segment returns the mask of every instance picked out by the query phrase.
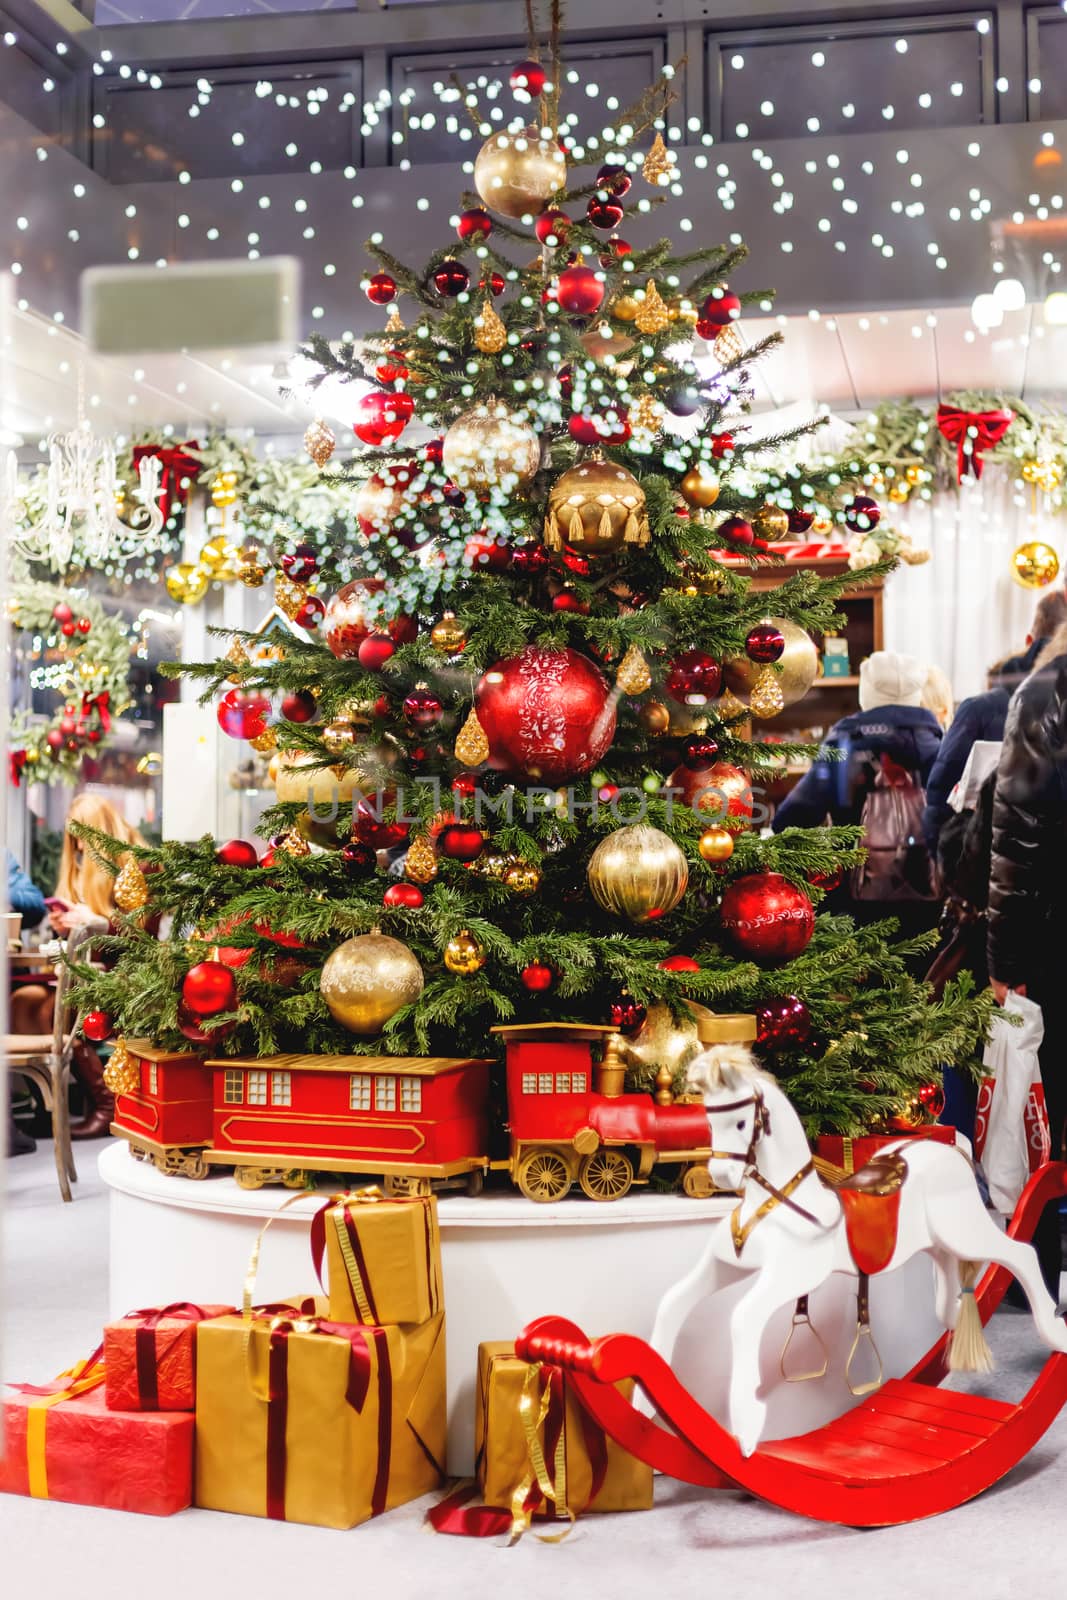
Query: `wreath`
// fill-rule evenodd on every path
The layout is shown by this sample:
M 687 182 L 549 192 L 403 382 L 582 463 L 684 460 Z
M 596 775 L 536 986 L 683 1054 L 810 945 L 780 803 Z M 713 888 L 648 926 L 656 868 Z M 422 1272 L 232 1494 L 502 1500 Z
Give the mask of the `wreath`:
M 59 702 L 50 719 L 31 713 L 14 713 L 9 730 L 9 767 L 11 782 L 75 783 L 85 754 L 102 746 L 111 730 L 112 720 L 132 704 L 129 688 L 129 637 L 124 623 L 105 612 L 98 601 L 85 592 L 62 589 L 42 582 L 27 582 L 13 587 L 9 615 L 12 632 L 28 637 L 32 646 L 23 653 L 31 662 L 31 687 L 52 689 Z

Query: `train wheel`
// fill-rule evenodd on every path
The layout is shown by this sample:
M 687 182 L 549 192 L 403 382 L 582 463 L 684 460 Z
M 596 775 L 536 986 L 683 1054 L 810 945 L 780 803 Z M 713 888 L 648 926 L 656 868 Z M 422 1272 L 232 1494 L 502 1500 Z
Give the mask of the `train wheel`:
M 516 1182 L 522 1194 L 528 1199 L 536 1203 L 551 1203 L 562 1199 L 571 1186 L 571 1173 L 562 1155 L 556 1149 L 531 1149 L 521 1157 L 516 1174 Z
M 286 1169 L 281 1176 L 281 1181 L 284 1187 L 295 1190 L 306 1189 L 310 1188 L 308 1172 L 302 1169 Z
M 433 1191 L 431 1180 L 423 1176 L 393 1174 L 385 1176 L 384 1185 L 386 1195 L 392 1198 L 420 1198 L 430 1196 Z
M 690 1198 L 703 1199 L 710 1197 L 715 1191 L 707 1166 L 703 1164 L 694 1164 L 685 1170 L 682 1185 L 684 1193 Z
M 484 1189 L 485 1175 L 483 1169 L 477 1168 L 471 1170 L 467 1175 L 466 1181 L 464 1186 L 466 1195 L 473 1197 L 480 1195 Z
M 269 1183 L 276 1181 L 279 1175 L 276 1169 L 237 1165 L 234 1171 L 234 1177 L 238 1187 L 248 1190 L 257 1190 Z
M 627 1156 L 619 1150 L 603 1148 L 584 1158 L 579 1169 L 579 1180 L 582 1190 L 590 1199 L 600 1202 L 614 1201 L 623 1197 L 629 1190 L 633 1181 L 633 1166 Z

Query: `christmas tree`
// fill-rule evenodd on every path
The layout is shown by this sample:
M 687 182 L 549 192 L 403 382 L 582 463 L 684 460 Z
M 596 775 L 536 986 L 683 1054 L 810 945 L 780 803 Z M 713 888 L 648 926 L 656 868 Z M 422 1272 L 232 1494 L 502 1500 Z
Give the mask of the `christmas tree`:
M 366 295 L 388 313 L 383 331 L 338 346 L 316 337 L 305 352 L 318 371 L 359 391 L 358 452 L 340 466 L 326 425 L 309 428 L 307 448 L 334 486 L 351 483 L 362 536 L 359 577 L 330 594 L 344 550 L 304 542 L 279 554 L 275 597 L 297 626 L 281 652 L 253 652 L 254 634 L 235 635 L 219 661 L 180 668 L 200 679 L 225 731 L 269 752 L 279 802 L 264 818 L 265 854 L 244 840 L 135 850 L 121 902 L 130 908 L 107 973 L 83 974 L 82 998 L 126 1035 L 225 1053 L 494 1054 L 493 1024 L 544 1019 L 611 1022 L 626 1036 L 633 1084 L 648 1087 L 664 1063 L 680 1070 L 694 1028 L 687 1000 L 723 1011 L 758 1009 L 767 1063 L 785 1079 L 810 1129 L 854 1133 L 936 1111 L 938 1068 L 971 1059 L 990 1006 L 961 979 L 936 1002 L 906 964 L 918 947 L 893 943 L 893 930 L 814 913 L 826 890 L 860 859 L 857 829 L 792 830 L 761 839 L 760 780 L 809 747 L 758 742 L 750 730 L 811 684 L 817 660 L 809 635 L 842 626 L 834 605 L 851 580 L 796 571 L 768 596 L 753 592 L 743 567 L 774 561 L 774 543 L 809 522 L 819 483 L 759 468 L 799 435 L 753 442 L 745 426 L 753 365 L 774 339 L 746 347 L 739 324 L 745 305 L 767 294 L 733 290 L 745 252 L 715 244 L 678 255 L 668 240 L 632 250 L 619 230 L 676 177 L 661 131 L 670 78 L 619 119 L 606 163 L 560 134 L 558 39 L 546 66 L 533 54 L 511 77 L 537 113 L 485 140 L 451 238 L 416 269 L 373 240 Z M 167 939 L 144 931 L 145 911 L 172 915 Z M 402 436 L 416 420 L 436 436 L 414 448 Z M 860 523 L 874 503 L 858 496 L 846 513 Z M 119 847 L 95 837 L 92 846 L 116 863 Z

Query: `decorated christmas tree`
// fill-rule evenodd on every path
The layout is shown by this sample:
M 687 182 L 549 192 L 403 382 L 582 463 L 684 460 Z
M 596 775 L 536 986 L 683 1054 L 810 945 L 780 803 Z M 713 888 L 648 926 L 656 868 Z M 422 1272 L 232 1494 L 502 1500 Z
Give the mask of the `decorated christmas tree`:
M 340 345 L 316 337 L 304 355 L 358 394 L 357 453 L 341 465 L 325 423 L 308 429 L 307 448 L 335 489 L 350 483 L 361 534 L 357 550 L 323 539 L 278 550 L 275 597 L 296 626 L 281 648 L 262 652 L 253 633 L 233 635 L 216 662 L 180 668 L 200 679 L 225 732 L 268 753 L 278 801 L 261 824 L 267 848 L 236 839 L 132 852 L 119 901 L 129 909 L 108 972 L 83 975 L 82 996 L 118 1033 L 226 1054 L 496 1055 L 493 1024 L 545 1020 L 612 1023 L 624 1037 L 633 1086 L 650 1087 L 665 1064 L 679 1076 L 696 1034 L 689 1001 L 720 1011 L 757 1010 L 762 1048 L 814 1132 L 915 1124 L 937 1109 L 939 1066 L 972 1058 L 989 1010 L 961 979 L 935 1003 L 889 926 L 855 928 L 847 918 L 815 914 L 822 896 L 860 859 L 856 829 L 791 830 L 761 839 L 761 781 L 809 747 L 753 740 L 752 729 L 809 688 L 818 668 L 812 634 L 841 626 L 835 604 L 852 579 L 795 571 L 769 594 L 753 592 L 749 575 L 787 534 L 811 523 L 812 478 L 761 469 L 798 435 L 754 441 L 746 424 L 752 367 L 774 339 L 747 346 L 739 319 L 765 291 L 735 291 L 745 252 L 714 244 L 677 255 L 668 239 L 631 250 L 623 231 L 677 177 L 662 132 L 669 78 L 616 122 L 608 161 L 561 135 L 557 40 L 550 58 L 521 63 L 511 80 L 534 109 L 484 141 L 451 238 L 418 267 L 399 262 L 375 239 L 365 293 L 387 316 L 383 330 Z M 854 527 L 878 512 L 862 495 L 841 508 Z M 146 913 L 170 913 L 167 938 L 145 931 Z M 362 575 L 336 589 L 338 569 L 355 558 Z M 415 446 L 403 436 L 416 423 L 434 436 Z M 93 846 L 117 863 L 120 849 L 96 837 Z

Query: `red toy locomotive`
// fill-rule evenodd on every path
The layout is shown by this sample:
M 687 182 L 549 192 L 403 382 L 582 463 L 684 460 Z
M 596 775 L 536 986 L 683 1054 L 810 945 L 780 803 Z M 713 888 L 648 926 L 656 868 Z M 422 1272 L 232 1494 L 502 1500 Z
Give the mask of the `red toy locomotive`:
M 653 1095 L 625 1093 L 621 1041 L 612 1028 L 585 1024 L 541 1023 L 497 1028 L 506 1041 L 509 1156 L 490 1159 L 489 1061 L 475 1058 L 289 1055 L 208 1059 L 192 1054 L 167 1053 L 135 1040 L 126 1047 L 141 1076 L 138 1090 L 117 1095 L 113 1133 L 128 1140 L 132 1153 L 168 1172 L 201 1179 L 214 1167 L 231 1168 L 243 1188 L 275 1183 L 302 1188 L 316 1171 L 380 1175 L 392 1193 L 426 1192 L 433 1187 L 463 1187 L 476 1194 L 490 1169 L 505 1169 L 526 1198 L 544 1204 L 562 1199 L 575 1184 L 593 1201 L 617 1200 L 659 1168 L 675 1169 L 688 1196 L 709 1195 L 707 1124 L 702 1102 L 674 1101 L 665 1083 Z M 740 1037 L 736 1027 L 753 1019 L 707 1016 L 698 1023 L 703 1042 Z M 592 1059 L 595 1042 L 602 1045 L 599 1061 Z

